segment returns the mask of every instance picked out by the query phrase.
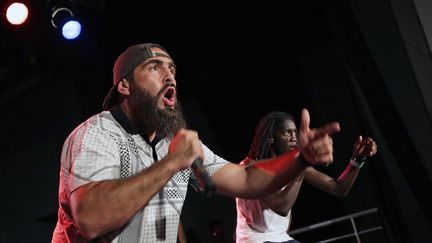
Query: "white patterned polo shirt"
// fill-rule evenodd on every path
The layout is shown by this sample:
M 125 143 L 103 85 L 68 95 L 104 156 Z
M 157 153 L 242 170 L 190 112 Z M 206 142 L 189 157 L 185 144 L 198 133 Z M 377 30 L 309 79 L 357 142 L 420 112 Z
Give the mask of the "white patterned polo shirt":
M 151 144 L 140 135 L 118 106 L 109 111 L 105 111 L 91 117 L 76 128 L 66 139 L 62 149 L 59 192 L 59 198 L 58 221 L 53 234 L 52 242 L 85 242 L 71 219 L 70 194 L 79 187 L 90 182 L 123 178 L 131 176 L 149 167 L 167 155 L 170 141 L 168 138 L 156 139 Z M 120 229 L 93 240 L 92 242 L 134 243 L 141 242 L 176 242 L 179 219 L 189 184 L 190 182 L 199 191 L 194 174 L 189 168 L 175 174 L 162 190 L 153 197 L 146 206 L 139 211 L 125 226 Z M 215 154 L 203 144 L 203 149 L 205 157 L 203 164 L 209 175 L 213 174 L 228 162 Z

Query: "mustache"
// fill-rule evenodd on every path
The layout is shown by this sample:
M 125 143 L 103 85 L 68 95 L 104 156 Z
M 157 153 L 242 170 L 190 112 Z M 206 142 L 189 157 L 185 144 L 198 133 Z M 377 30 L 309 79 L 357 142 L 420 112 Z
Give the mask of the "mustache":
M 175 84 L 171 82 L 166 82 L 168 83 L 165 83 L 161 89 L 157 94 L 158 98 L 159 97 L 164 93 L 166 89 L 170 87 L 174 87 L 174 89 L 176 89 L 176 85 Z
M 164 84 L 162 90 L 164 90 L 169 87 L 174 87 L 176 90 L 176 85 L 172 82 L 168 82 Z

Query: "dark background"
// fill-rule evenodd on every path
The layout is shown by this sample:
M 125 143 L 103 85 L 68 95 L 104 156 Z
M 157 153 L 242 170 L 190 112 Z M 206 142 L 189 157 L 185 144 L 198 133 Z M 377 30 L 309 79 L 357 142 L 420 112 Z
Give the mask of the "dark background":
M 81 20 L 83 31 L 78 39 L 70 41 L 63 39 L 50 24 L 50 9 L 57 1 L 38 1 L 30 2 L 30 17 L 23 26 L 10 26 L 2 15 L 0 26 L 0 125 L 2 160 L 0 174 L 1 201 L 0 242 L 50 242 L 56 214 L 60 149 L 65 138 L 75 126 L 101 110 L 103 98 L 112 85 L 112 67 L 116 57 L 131 44 L 154 42 L 166 47 L 178 66 L 178 90 L 190 128 L 197 129 L 202 140 L 216 153 L 237 164 L 248 152 L 256 124 L 263 115 L 274 110 L 287 111 L 299 119 L 301 109 L 305 107 L 310 111 L 312 128 L 333 121 L 340 121 L 342 131 L 334 136 L 335 162 L 331 167 L 318 169 L 334 177 L 338 177 L 348 162 L 357 135 L 372 136 L 378 143 L 379 153 L 365 165 L 347 198 L 337 198 L 304 184 L 294 208 L 293 229 L 377 207 L 379 213 L 360 222 L 369 227 L 381 225 L 383 229 L 364 236 L 364 242 L 432 242 L 431 210 L 432 138 L 432 60 L 428 35 L 432 26 L 424 17 L 432 8 L 427 0 L 410 1 L 406 0 L 327 1 L 309 0 L 253 2 L 217 1 L 75 1 L 74 15 Z M 207 198 L 190 190 L 182 215 L 186 231 L 194 232 L 201 242 L 209 242 L 207 226 L 212 219 L 224 221 L 228 238 L 234 233 L 236 215 L 234 200 L 220 196 Z M 350 228 L 348 221 L 345 225 L 294 237 L 304 242 L 319 241 Z M 2 11 L 8 1 L 1 1 Z

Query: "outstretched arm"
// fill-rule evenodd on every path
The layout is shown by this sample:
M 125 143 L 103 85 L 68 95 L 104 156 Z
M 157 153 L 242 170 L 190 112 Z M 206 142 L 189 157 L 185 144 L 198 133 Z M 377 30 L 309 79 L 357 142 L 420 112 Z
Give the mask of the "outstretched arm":
M 354 145 L 352 157 L 345 170 L 339 177 L 337 181 L 325 174 L 317 170 L 312 166 L 308 166 L 303 173 L 307 181 L 311 184 L 334 195 L 339 197 L 346 196 L 352 187 L 360 171 L 360 163 L 355 161 L 365 160 L 367 158 L 372 156 L 376 153 L 377 149 L 376 143 L 370 138 L 363 139 L 360 135 Z M 283 216 L 287 214 L 294 204 L 297 198 L 303 178 L 303 176 L 301 176 L 292 183 L 287 184 L 284 189 L 262 199 L 274 212 L 275 212 Z
M 305 177 L 306 181 L 312 185 L 336 196 L 342 197 L 347 195 L 350 190 L 355 182 L 361 168 L 361 164 L 368 158 L 374 155 L 377 151 L 377 146 L 374 140 L 370 138 L 363 139 L 360 135 L 355 143 L 352 156 L 349 162 L 345 169 L 342 173 L 337 180 L 317 170 L 312 167 L 308 167 L 305 171 Z
M 326 164 L 333 162 L 333 151 L 331 135 L 339 131 L 339 124 L 335 122 L 316 129 L 309 128 L 310 119 L 308 111 L 305 108 L 302 112 L 302 118 L 301 127 L 299 133 L 299 150 L 291 151 L 278 157 L 261 161 L 249 167 L 245 167 L 232 163 L 226 165 L 213 175 L 212 178 L 216 184 L 217 192 L 224 195 L 243 198 L 255 198 L 264 196 L 274 192 L 287 184 L 292 182 L 301 174 L 308 164 L 314 165 L 323 163 Z M 305 157 L 301 158 L 300 154 Z M 302 161 L 304 158 L 307 162 Z

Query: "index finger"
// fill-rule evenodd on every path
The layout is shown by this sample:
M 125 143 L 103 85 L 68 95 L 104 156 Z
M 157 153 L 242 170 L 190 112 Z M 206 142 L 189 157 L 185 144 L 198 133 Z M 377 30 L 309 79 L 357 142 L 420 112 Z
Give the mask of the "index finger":
M 303 132 L 307 132 L 309 130 L 310 120 L 310 116 L 308 110 L 305 108 L 302 109 L 301 118 L 301 122 L 300 131 Z

